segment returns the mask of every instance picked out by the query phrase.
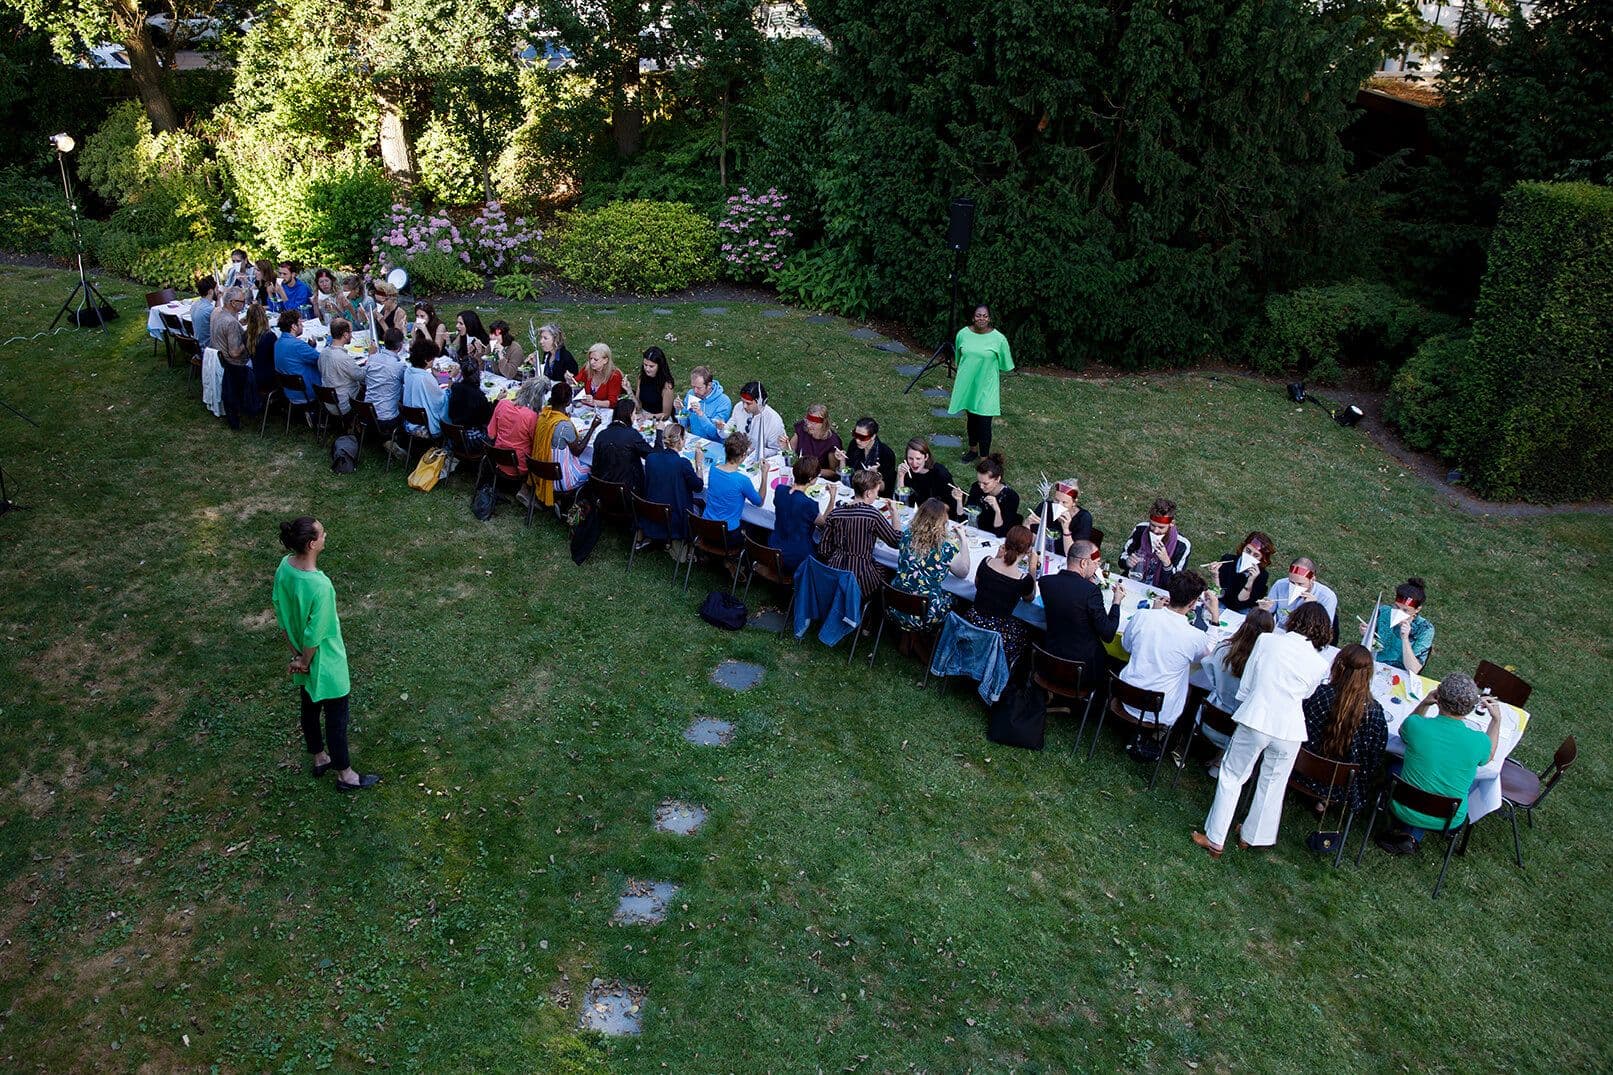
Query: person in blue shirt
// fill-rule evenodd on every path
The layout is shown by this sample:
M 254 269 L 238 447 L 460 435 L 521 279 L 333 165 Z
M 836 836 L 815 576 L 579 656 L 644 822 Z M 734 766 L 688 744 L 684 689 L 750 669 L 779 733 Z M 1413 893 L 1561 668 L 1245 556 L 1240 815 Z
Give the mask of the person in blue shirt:
M 277 269 L 277 278 L 269 287 L 269 307 L 270 311 L 301 310 L 311 303 L 311 289 L 297 277 L 291 262 L 281 261 Z
M 788 488 L 778 488 L 774 495 L 775 525 L 767 544 L 780 551 L 783 569 L 792 577 L 798 566 L 815 550 L 815 528 L 826 520 L 828 509 L 821 509 L 808 490 L 817 479 L 821 470 L 818 458 L 804 455 L 796 459 L 792 468 L 793 484 Z M 830 509 L 834 506 L 838 482 L 830 486 Z
M 373 404 L 380 427 L 378 433 L 390 443 L 398 418 L 405 364 L 399 353 L 405 340 L 403 330 L 394 327 L 386 329 L 381 347 L 369 357 L 365 370 L 364 383 L 364 400 Z
M 312 402 L 312 390 L 322 385 L 319 366 L 319 351 L 301 339 L 302 315 L 297 309 L 287 309 L 281 313 L 278 322 L 280 336 L 274 346 L 274 367 L 277 374 L 300 374 L 307 389 L 306 393 L 287 392 L 290 402 L 302 404 Z
M 431 361 L 440 356 L 440 351 L 429 341 L 417 338 L 411 346 L 402 381 L 401 404 L 425 410 L 428 424 L 426 432 L 434 437 L 439 435 L 442 422 L 448 419 L 448 391 L 438 381 L 429 368 Z M 419 427 L 406 422 L 405 429 L 412 434 L 422 433 Z
M 1379 650 L 1375 658 L 1382 663 L 1399 667 L 1419 675 L 1430 654 L 1434 643 L 1435 627 L 1420 612 L 1427 598 L 1423 579 L 1413 577 L 1396 587 L 1394 601 L 1391 606 L 1380 608 L 1373 628 L 1374 638 Z
M 682 455 L 685 438 L 684 430 L 674 423 L 666 423 L 662 429 L 660 442 L 644 460 L 645 484 L 645 498 L 651 502 L 667 504 L 670 509 L 668 521 L 664 526 L 645 519 L 641 524 L 642 543 L 640 547 L 673 541 L 681 543 L 673 551 L 674 558 L 681 560 L 683 551 L 681 544 L 689 539 L 690 533 L 687 513 L 693 507 L 695 495 L 703 491 L 704 484 L 690 461 Z
M 728 421 L 734 408 L 719 382 L 715 380 L 709 367 L 701 365 L 690 371 L 690 389 L 678 407 L 678 420 L 692 435 L 714 441 L 724 439 L 715 423 Z
M 740 469 L 751 447 L 748 437 L 741 433 L 734 433 L 724 442 L 725 462 L 712 467 L 707 477 L 707 496 L 702 518 L 722 521 L 726 524 L 729 548 L 736 550 L 742 546 L 743 539 L 740 525 L 745 502 L 761 506 L 764 499 L 752 478 Z M 762 471 L 762 486 L 764 489 L 771 464 L 764 464 Z
M 197 282 L 198 297 L 192 304 L 190 310 L 195 338 L 203 348 L 211 347 L 211 320 L 215 307 L 216 280 L 211 275 L 200 278 Z

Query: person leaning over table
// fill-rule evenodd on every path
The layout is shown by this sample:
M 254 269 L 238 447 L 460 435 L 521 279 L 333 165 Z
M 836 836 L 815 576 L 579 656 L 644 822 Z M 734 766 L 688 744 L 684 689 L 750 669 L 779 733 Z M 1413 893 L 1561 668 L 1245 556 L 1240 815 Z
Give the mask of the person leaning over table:
M 745 502 L 761 507 L 764 498 L 758 487 L 764 488 L 771 468 L 769 463 L 763 462 L 759 483 L 751 479 L 741 468 L 751 450 L 749 439 L 744 433 L 733 433 L 723 442 L 724 462 L 712 467 L 706 477 L 707 491 L 701 518 L 722 521 L 727 529 L 727 539 L 730 550 L 737 550 L 744 544 L 740 526 Z
M 1025 525 L 1034 531 L 1040 527 L 1045 512 L 1052 538 L 1049 550 L 1059 555 L 1066 555 L 1075 540 L 1090 540 L 1092 528 L 1092 517 L 1089 511 L 1078 506 L 1080 491 L 1078 479 L 1072 477 L 1055 483 L 1048 499 L 1042 502 L 1025 520 Z
M 945 503 L 933 498 L 920 505 L 901 537 L 896 573 L 892 583 L 895 588 L 924 598 L 926 604 L 923 614 L 913 615 L 893 610 L 887 612 L 893 622 L 910 631 L 925 630 L 940 623 L 951 608 L 951 596 L 944 588 L 948 576 L 964 579 L 969 577 L 971 563 L 967 538 L 961 526 L 950 526 Z
M 435 437 L 439 435 L 441 424 L 447 417 L 447 392 L 430 370 L 431 362 L 440 356 L 435 347 L 428 339 L 417 339 L 411 347 L 403 374 L 401 401 L 402 405 L 423 409 L 427 418 L 427 427 L 423 429 L 407 422 L 403 423 L 406 432 L 416 435 L 425 434 Z
M 1455 832 L 1467 818 L 1469 793 L 1479 768 L 1493 760 L 1500 743 L 1503 707 L 1494 697 L 1482 695 L 1470 676 L 1459 672 L 1444 676 L 1438 687 L 1423 699 L 1397 729 L 1406 749 L 1398 771 L 1399 780 L 1425 792 L 1461 800 L 1450 829 Z M 1397 855 L 1416 853 L 1426 832 L 1444 830 L 1444 821 L 1394 803 L 1391 808 L 1398 827 L 1379 836 L 1375 841 L 1382 850 Z M 1476 710 L 1489 718 L 1485 733 L 1467 726 L 1464 719 Z
M 1358 643 L 1343 647 L 1333 659 L 1328 681 L 1320 686 L 1303 704 L 1309 749 L 1319 756 L 1358 766 L 1346 789 L 1331 789 L 1329 784 L 1296 774 L 1292 779 L 1332 806 L 1344 801 L 1349 811 L 1360 811 L 1365 804 L 1365 792 L 1377 770 L 1387 744 L 1387 723 L 1382 707 L 1371 695 L 1374 665 L 1370 651 Z
M 1174 501 L 1161 497 L 1153 501 L 1148 519 L 1135 527 L 1123 545 L 1119 565 L 1122 573 L 1158 588 L 1166 588 L 1171 578 L 1185 570 L 1191 553 L 1191 542 L 1179 533 L 1174 522 L 1177 507 Z
M 975 570 L 976 594 L 972 605 L 963 615 L 964 619 L 981 628 L 999 633 L 1002 639 L 1008 667 L 1012 670 L 1030 639 L 1030 627 L 1014 614 L 1020 602 L 1032 600 L 1036 593 L 1040 563 L 1040 555 L 1031 549 L 1033 534 L 1023 526 L 1010 527 L 996 554 L 982 561 Z M 1028 558 L 1028 572 L 1021 573 L 1020 558 Z
M 992 418 L 1000 414 L 1000 374 L 1015 369 L 1007 337 L 992 327 L 989 308 L 983 304 L 975 307 L 970 325 L 958 330 L 954 340 L 954 350 L 957 366 L 953 390 L 948 409 L 953 415 L 962 410 L 966 415 L 968 447 L 961 458 L 964 463 L 990 453 L 992 434 Z
M 660 428 L 660 436 L 645 461 L 645 500 L 666 505 L 670 508 L 665 525 L 646 519 L 641 521 L 641 549 L 651 545 L 677 544 L 670 550 L 674 558 L 682 562 L 685 554 L 684 546 L 690 537 L 687 513 L 693 508 L 695 495 L 703 491 L 704 483 L 689 460 L 682 456 L 686 432 L 674 422 L 665 422 Z
M 611 423 L 595 438 L 591 474 L 593 480 L 613 482 L 624 486 L 631 492 L 643 495 L 645 487 L 644 460 L 649 453 L 649 445 L 633 426 L 632 421 L 636 405 L 631 398 L 624 396 L 615 403 Z
M 219 353 L 223 373 L 222 398 L 226 419 L 231 429 L 240 429 L 242 414 L 255 415 L 260 408 L 253 388 L 245 333 L 239 318 L 246 302 L 244 294 L 240 288 L 225 289 L 221 298 L 218 316 L 211 319 L 209 345 Z
M 864 470 L 852 475 L 853 500 L 836 505 L 826 516 L 817 558 L 830 567 L 851 572 L 856 577 L 864 599 L 869 600 L 878 594 L 888 573 L 874 560 L 873 551 L 876 541 L 898 549 L 902 536 L 896 525 L 895 500 L 887 500 L 883 512 L 876 505 L 882 490 L 882 480 L 876 471 Z
M 215 306 L 217 287 L 216 280 L 210 275 L 199 278 L 197 282 L 198 298 L 192 302 L 190 308 L 194 337 L 203 348 L 211 346 L 211 321 Z
M 1247 612 L 1267 596 L 1269 575 L 1268 567 L 1275 549 L 1274 541 L 1264 532 L 1256 531 L 1250 533 L 1229 556 L 1209 566 L 1216 572 L 1216 581 L 1222 591 L 1222 602 L 1225 607 L 1241 613 Z
M 838 483 L 829 485 L 829 502 L 823 509 L 808 491 L 818 478 L 820 469 L 817 458 L 801 454 L 792 464 L 792 485 L 775 489 L 774 500 L 775 523 L 767 544 L 780 551 L 784 571 L 792 577 L 800 564 L 815 550 L 815 529 L 826 520 L 828 513 L 835 505 L 839 490 Z
M 509 478 L 525 477 L 528 469 L 527 463 L 538 421 L 538 410 L 543 406 L 548 382 L 541 378 L 530 378 L 520 383 L 514 400 L 502 398 L 493 406 L 486 429 L 486 439 L 495 447 L 514 451 L 516 458 L 516 465 L 498 464 L 499 472 Z M 467 366 L 464 379 L 477 385 L 479 390 L 480 372 L 473 374 Z
M 1122 632 L 1122 644 L 1130 656 L 1119 678 L 1132 686 L 1164 694 L 1159 719 L 1161 729 L 1169 729 L 1181 715 L 1187 693 L 1191 666 L 1208 655 L 1217 640 L 1209 633 L 1193 625 L 1190 618 L 1202 601 L 1212 622 L 1219 620 L 1220 608 L 1215 594 L 1208 593 L 1203 578 L 1191 570 L 1174 575 L 1166 588 L 1168 594 L 1167 603 L 1136 611 Z M 1143 744 L 1140 739 L 1137 754 L 1148 761 L 1158 757 L 1150 752 L 1159 744 Z
M 907 442 L 903 462 L 898 465 L 896 475 L 899 488 L 906 486 L 910 491 L 907 501 L 909 505 L 920 505 L 932 498 L 952 503 L 952 478 L 947 468 L 935 460 L 928 440 L 922 437 L 914 437 Z
M 873 417 L 858 418 L 853 428 L 850 444 L 842 450 L 832 453 L 829 472 L 823 476 L 837 481 L 842 474 L 847 475 L 861 469 L 877 469 L 880 473 L 886 490 L 893 495 L 898 488 L 896 460 L 893 450 L 879 438 L 879 424 Z
M 579 435 L 575 425 L 567 414 L 572 395 L 571 386 L 562 381 L 553 384 L 549 391 L 547 405 L 538 413 L 528 458 L 542 462 L 559 464 L 561 472 L 558 488 L 554 482 L 532 476 L 529 485 L 532 494 L 543 507 L 553 507 L 557 493 L 568 493 L 583 483 L 589 472 L 579 457 L 587 447 L 588 439 Z
M 723 439 L 718 423 L 726 423 L 732 415 L 733 404 L 707 366 L 701 365 L 690 370 L 690 387 L 678 410 L 678 420 L 691 435 L 714 441 Z
M 1435 628 L 1421 611 L 1426 601 L 1426 589 L 1422 579 L 1413 576 L 1396 587 L 1392 604 L 1379 609 L 1373 634 L 1380 648 L 1377 659 L 1386 664 L 1394 665 L 1414 674 L 1419 674 L 1427 660 L 1434 644 Z
M 740 391 L 740 403 L 729 422 L 715 422 L 716 426 L 725 438 L 736 432 L 744 433 L 751 443 L 751 461 L 759 461 L 779 455 L 785 442 L 783 420 L 768 402 L 769 397 L 765 386 L 759 381 L 746 382 Z
M 1106 646 L 1118 633 L 1120 612 L 1125 594 L 1124 584 L 1117 580 L 1112 605 L 1107 604 L 1098 580 L 1101 569 L 1101 552 L 1089 539 L 1071 541 L 1063 569 L 1040 579 L 1040 591 L 1046 618 L 1045 649 L 1055 657 L 1083 663 L 1082 686 L 1102 694 L 1106 679 Z
M 1304 556 L 1296 558 L 1291 562 L 1287 576 L 1277 581 L 1270 589 L 1267 600 L 1278 617 L 1280 622 L 1300 604 L 1309 601 L 1315 601 L 1322 605 L 1332 620 L 1336 620 L 1338 612 L 1337 594 L 1317 578 L 1317 568 L 1314 560 Z
M 1239 707 L 1237 697 L 1250 654 L 1260 637 L 1275 630 L 1275 618 L 1270 611 L 1258 607 L 1251 610 L 1231 636 L 1219 642 L 1201 662 L 1201 670 L 1211 683 L 1205 702 L 1229 715 Z M 1231 737 L 1205 724 L 1200 729 L 1203 735 L 1218 748 L 1225 749 Z M 1208 769 L 1212 778 L 1218 775 L 1220 758 L 1219 753 Z
M 338 397 L 337 408 L 330 412 L 339 417 L 350 414 L 352 397 L 364 386 L 365 368 L 359 364 L 358 357 L 346 350 L 352 339 L 352 326 L 347 320 L 338 317 L 331 322 L 329 339 L 319 355 L 320 374 L 323 385 L 332 389 Z M 325 409 L 330 410 L 328 402 Z
M 522 460 L 520 474 L 525 472 L 524 459 L 530 445 L 531 428 L 524 429 L 519 447 L 513 443 L 499 443 L 489 425 L 494 418 L 495 406 L 488 399 L 482 388 L 482 359 L 477 356 L 468 356 L 460 361 L 460 377 L 448 387 L 447 421 L 464 429 L 467 443 L 474 450 L 490 443 L 514 449 Z M 531 420 L 535 423 L 535 411 Z M 541 405 L 542 394 L 538 396 Z
M 611 348 L 602 341 L 590 346 L 587 351 L 587 359 L 583 369 L 575 379 L 575 392 L 574 403 L 606 410 L 613 409 L 624 393 L 624 377 L 614 362 Z
M 351 791 L 371 788 L 381 780 L 377 774 L 361 774 L 352 767 L 349 754 L 350 676 L 333 584 L 316 563 L 328 540 L 323 526 L 313 517 L 305 516 L 280 523 L 280 538 L 289 553 L 282 558 L 273 578 L 272 602 L 276 618 L 294 654 L 288 669 L 299 692 L 301 725 L 308 753 L 312 756 L 311 776 L 318 777 L 335 768 L 338 790 Z M 324 717 L 323 736 L 320 724 L 321 711 Z
M 964 519 L 968 508 L 978 509 L 977 528 L 989 532 L 998 537 L 1004 537 L 1008 530 L 1024 522 L 1019 510 L 1020 500 L 1018 493 L 1004 483 L 1004 457 L 998 452 L 978 459 L 975 464 L 977 479 L 966 492 L 954 484 L 950 489 L 954 507 L 952 517 L 956 520 Z
M 400 353 L 404 339 L 403 329 L 390 327 L 385 330 L 379 349 L 369 357 L 365 370 L 364 400 L 373 406 L 379 426 L 376 432 L 392 455 L 401 456 L 404 452 L 393 439 L 397 429 L 405 365 Z
M 277 373 L 302 375 L 306 391 L 302 392 L 290 391 L 286 393 L 292 403 L 307 403 L 313 399 L 312 390 L 322 385 L 319 362 L 319 352 L 310 344 L 301 339 L 302 316 L 299 310 L 290 307 L 280 313 L 278 321 L 280 335 L 274 346 L 274 368 Z
M 493 367 L 498 375 L 511 380 L 522 380 L 521 368 L 526 357 L 520 343 L 512 337 L 510 326 L 506 320 L 495 320 L 488 328 Z M 545 380 L 552 381 L 553 377 Z
M 670 362 L 662 349 L 658 346 L 653 345 L 642 352 L 640 372 L 635 384 L 635 398 L 639 415 L 659 421 L 669 419 L 673 416 L 676 391 Z
M 1303 704 L 1328 675 L 1329 663 L 1321 651 L 1331 643 L 1331 623 L 1321 606 L 1313 605 L 1296 611 L 1285 632 L 1261 635 L 1253 648 L 1237 695 L 1241 703 L 1233 715 L 1237 725 L 1221 761 L 1216 792 L 1202 832 L 1192 832 L 1192 842 L 1208 851 L 1213 858 L 1220 858 L 1243 788 L 1260 763 L 1259 777 L 1239 838 L 1240 849 L 1265 848 L 1275 844 L 1289 774 L 1307 735 Z
M 803 419 L 795 423 L 794 430 L 785 441 L 784 446 L 789 452 L 812 457 L 819 462 L 820 470 L 833 467 L 833 457 L 843 449 L 843 442 L 829 421 L 827 405 L 816 403 L 809 406 Z

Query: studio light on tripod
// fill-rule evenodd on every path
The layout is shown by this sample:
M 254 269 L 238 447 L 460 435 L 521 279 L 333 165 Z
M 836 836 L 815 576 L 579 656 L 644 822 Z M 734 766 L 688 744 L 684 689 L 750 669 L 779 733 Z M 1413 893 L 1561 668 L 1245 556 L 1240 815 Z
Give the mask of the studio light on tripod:
M 63 154 L 71 153 L 76 147 L 76 141 L 72 136 L 64 132 L 50 136 L 49 141 L 56 151 Z

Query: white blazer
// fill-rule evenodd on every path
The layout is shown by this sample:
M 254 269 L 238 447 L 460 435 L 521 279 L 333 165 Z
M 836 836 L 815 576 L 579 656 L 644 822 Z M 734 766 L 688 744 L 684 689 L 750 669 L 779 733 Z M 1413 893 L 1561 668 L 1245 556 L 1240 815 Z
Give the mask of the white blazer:
M 1256 642 L 1248 659 L 1237 695 L 1240 704 L 1234 716 L 1236 722 L 1276 739 L 1301 744 L 1308 738 L 1302 705 L 1328 675 L 1331 663 L 1305 636 L 1296 633 L 1273 632 L 1262 635 Z

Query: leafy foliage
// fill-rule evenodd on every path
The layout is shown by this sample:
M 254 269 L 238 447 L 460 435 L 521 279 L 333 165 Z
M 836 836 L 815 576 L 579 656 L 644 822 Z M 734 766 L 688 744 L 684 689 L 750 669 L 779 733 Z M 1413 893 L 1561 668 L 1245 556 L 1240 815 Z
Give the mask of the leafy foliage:
M 1271 374 L 1299 373 L 1322 384 L 1339 381 L 1346 367 L 1364 368 L 1376 382 L 1385 384 L 1417 346 L 1430 335 L 1453 327 L 1452 318 L 1432 313 L 1383 284 L 1355 280 L 1348 283 L 1303 289 L 1267 298 L 1263 317 L 1252 325 L 1245 340 L 1245 351 L 1256 370 Z
M 1450 458 L 1455 455 L 1448 437 L 1456 412 L 1468 397 L 1464 382 L 1473 369 L 1472 345 L 1466 334 L 1446 334 L 1435 336 L 1424 342 L 1394 377 L 1384 403 L 1384 417 L 1396 427 L 1405 443 L 1412 448 Z
M 789 258 L 776 276 L 776 284 L 782 297 L 812 309 L 834 310 L 854 319 L 865 319 L 876 309 L 877 282 L 872 269 L 860 262 L 850 246 L 828 243 L 798 252 Z
M 543 234 L 524 217 L 511 218 L 499 202 L 489 202 L 463 227 L 444 213 L 428 212 L 395 203 L 371 246 L 383 271 L 401 265 L 417 276 L 422 257 L 427 257 L 427 273 L 440 273 L 436 266 L 456 262 L 454 280 L 463 281 L 462 273 L 477 277 L 476 284 L 452 290 L 468 290 L 480 286 L 480 277 L 535 264 Z
M 183 240 L 140 251 L 133 259 L 129 271 L 134 278 L 142 283 L 158 288 L 171 287 L 180 290 L 188 290 L 194 287 L 197 278 L 216 273 L 229 259 L 233 243 L 214 240 Z
M 543 291 L 542 287 L 533 275 L 524 273 L 512 273 L 496 277 L 493 282 L 493 290 L 496 295 L 514 301 L 534 301 L 540 297 Z
M 788 198 L 775 189 L 753 195 L 744 187 L 740 187 L 738 193 L 728 198 L 725 217 L 717 224 L 722 239 L 720 253 L 725 275 L 737 281 L 754 281 L 768 278 L 780 270 L 793 245 L 794 233 L 792 214 L 788 212 Z
M 125 102 L 112 110 L 99 128 L 87 138 L 79 157 L 79 175 L 98 195 L 117 205 L 113 226 L 151 240 L 214 239 L 222 237 L 226 229 L 221 209 L 224 199 L 222 177 L 200 138 L 188 131 L 154 132 L 143 108 L 137 102 Z
M 30 252 L 45 248 L 53 232 L 69 226 L 68 215 L 60 188 L 43 177 L 30 174 L 18 168 L 0 168 L 0 240 L 8 249 L 20 252 Z
M 711 221 L 686 204 L 627 201 L 588 211 L 575 211 L 564 216 L 556 263 L 563 276 L 582 286 L 596 290 L 654 293 L 676 290 L 714 277 L 716 269 L 716 230 Z
M 376 165 L 364 160 L 325 170 L 306 172 L 286 193 L 292 209 L 284 218 L 281 250 L 287 256 L 306 261 L 356 267 L 366 263 L 372 234 L 392 203 L 394 189 Z

